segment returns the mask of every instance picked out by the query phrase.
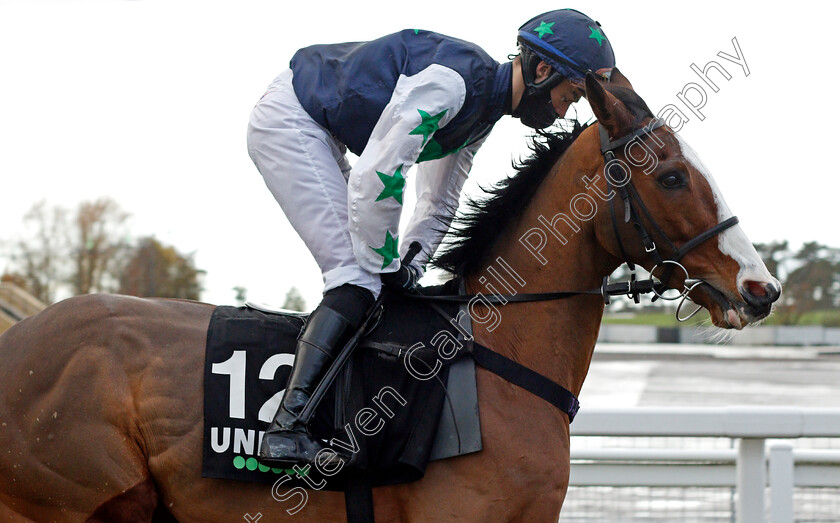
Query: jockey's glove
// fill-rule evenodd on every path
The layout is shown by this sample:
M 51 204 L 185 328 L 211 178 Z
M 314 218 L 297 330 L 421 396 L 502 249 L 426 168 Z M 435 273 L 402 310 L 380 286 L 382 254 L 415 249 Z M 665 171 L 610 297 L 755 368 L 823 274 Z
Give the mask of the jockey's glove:
M 402 292 L 408 291 L 413 289 L 417 286 L 420 275 L 418 271 L 410 265 L 402 264 L 398 270 L 394 272 L 380 274 L 382 284 L 392 289 Z

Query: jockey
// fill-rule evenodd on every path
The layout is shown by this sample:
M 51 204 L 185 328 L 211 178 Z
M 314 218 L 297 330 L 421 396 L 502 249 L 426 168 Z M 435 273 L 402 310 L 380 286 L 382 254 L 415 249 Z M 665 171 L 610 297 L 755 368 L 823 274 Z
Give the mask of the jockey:
M 521 25 L 518 36 L 519 56 L 501 65 L 474 44 L 432 32 L 409 29 L 367 42 L 311 46 L 298 51 L 252 111 L 248 129 L 248 151 L 265 183 L 320 266 L 325 284 L 323 300 L 310 316 L 296 347 L 294 366 L 280 406 L 261 443 L 258 458 L 264 465 L 283 466 L 311 461 L 327 444 L 311 436 L 297 417 L 336 355 L 364 320 L 383 284 L 402 291 L 414 287 L 438 246 L 458 204 L 459 195 L 477 151 L 501 116 L 508 113 L 534 129 L 547 128 L 584 94 L 583 80 L 587 71 L 597 72 L 606 80 L 615 62 L 612 48 L 599 23 L 572 9 L 547 12 Z M 398 239 L 398 228 L 408 170 L 418 162 L 417 203 L 403 237 Z M 408 267 L 400 264 L 400 256 L 414 240 L 421 244 L 421 252 Z M 345 155 L 347 148 L 359 157 L 352 169 Z

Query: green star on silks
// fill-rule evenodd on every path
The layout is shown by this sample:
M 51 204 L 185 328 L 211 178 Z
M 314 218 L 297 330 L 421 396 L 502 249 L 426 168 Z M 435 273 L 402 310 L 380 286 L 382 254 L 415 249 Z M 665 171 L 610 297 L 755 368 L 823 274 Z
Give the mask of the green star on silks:
M 369 247 L 375 252 L 383 257 L 383 262 L 382 269 L 386 268 L 395 259 L 399 258 L 398 249 L 398 243 L 397 239 L 391 236 L 390 231 L 386 231 L 386 236 L 384 245 L 379 248 Z
M 541 21 L 540 26 L 534 29 L 535 32 L 538 33 L 539 38 L 541 39 L 546 35 L 544 34 L 549 34 L 553 35 L 554 34 L 551 28 L 555 23 L 555 22 L 548 23 L 544 21 Z
M 401 172 L 402 165 L 397 169 L 393 175 L 389 175 L 378 171 L 375 171 L 384 185 L 384 188 L 375 201 L 378 201 L 393 197 L 402 205 L 403 193 L 406 181 Z
M 591 26 L 587 26 L 591 29 L 591 33 L 588 38 L 595 39 L 598 43 L 600 48 L 602 42 L 606 37 L 601 33 L 600 28 L 596 28 Z
M 423 146 L 428 139 L 435 131 L 439 129 L 439 122 L 448 110 L 445 110 L 433 116 L 423 110 L 417 109 L 422 119 L 420 125 L 408 133 L 411 135 L 423 135 Z

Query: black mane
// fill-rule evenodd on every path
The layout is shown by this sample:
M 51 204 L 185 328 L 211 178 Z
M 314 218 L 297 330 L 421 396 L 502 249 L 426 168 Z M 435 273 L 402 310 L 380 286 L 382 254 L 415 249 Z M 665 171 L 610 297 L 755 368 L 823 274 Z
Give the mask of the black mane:
M 443 248 L 431 261 L 432 265 L 461 276 L 482 269 L 481 265 L 500 233 L 510 221 L 522 213 L 555 163 L 586 127 L 576 123 L 572 131 L 546 132 L 537 131 L 528 146 L 532 152 L 530 156 L 513 164 L 516 174 L 482 190 L 489 196 L 481 199 L 468 199 L 466 203 L 467 210 L 456 217 Z
M 463 275 L 483 269 L 482 265 L 499 235 L 511 221 L 520 215 L 527 206 L 553 166 L 572 143 L 587 128 L 576 122 L 571 131 L 537 132 L 529 144 L 531 155 L 518 163 L 514 162 L 515 174 L 488 188 L 482 188 L 488 197 L 480 199 L 467 199 L 465 211 L 456 217 L 441 250 L 431 261 L 432 265 L 457 275 Z M 633 114 L 637 122 L 653 116 L 645 101 L 632 90 L 615 86 L 607 86 L 608 91 L 618 98 Z

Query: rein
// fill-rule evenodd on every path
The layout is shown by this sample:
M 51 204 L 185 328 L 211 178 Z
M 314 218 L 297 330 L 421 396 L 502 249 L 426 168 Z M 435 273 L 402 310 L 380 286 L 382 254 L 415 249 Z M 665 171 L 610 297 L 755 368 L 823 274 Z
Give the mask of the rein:
M 511 303 L 546 301 L 569 298 L 582 295 L 601 295 L 607 304 L 611 303 L 610 297 L 627 295 L 632 297 L 653 292 L 656 282 L 652 280 L 634 280 L 625 282 L 609 283 L 606 276 L 604 282 L 600 287 L 581 291 L 560 291 L 537 293 L 511 294 L 472 294 L 450 295 L 425 295 L 418 292 L 403 295 L 407 298 L 424 301 L 467 303 L 479 297 L 486 303 L 504 305 Z

